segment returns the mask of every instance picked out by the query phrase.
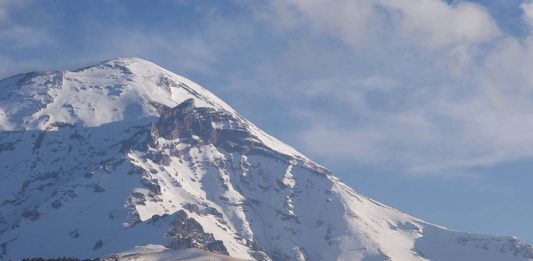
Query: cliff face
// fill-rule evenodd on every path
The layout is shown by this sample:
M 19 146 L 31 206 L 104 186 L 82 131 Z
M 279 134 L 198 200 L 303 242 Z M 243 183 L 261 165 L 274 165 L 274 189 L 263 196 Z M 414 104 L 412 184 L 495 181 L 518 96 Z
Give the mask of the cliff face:
M 269 260 L 459 260 L 533 260 L 533 248 L 513 237 L 497 237 L 455 232 L 425 222 L 367 198 L 355 192 L 323 168 L 289 146 L 264 133 L 211 93 L 190 81 L 146 61 L 131 58 L 112 60 L 75 71 L 23 74 L 0 81 L 0 200 L 0 259 L 19 259 L 25 257 L 100 257 L 143 246 L 138 255 L 163 256 L 180 255 L 192 248 L 244 259 Z

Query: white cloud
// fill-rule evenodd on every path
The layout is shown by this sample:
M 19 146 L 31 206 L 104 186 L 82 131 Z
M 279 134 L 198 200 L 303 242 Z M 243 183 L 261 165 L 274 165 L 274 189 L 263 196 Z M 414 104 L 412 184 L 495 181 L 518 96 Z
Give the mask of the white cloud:
M 193 71 L 206 73 L 209 72 L 211 65 L 215 60 L 217 55 L 215 51 L 206 41 L 203 37 L 197 36 L 191 36 L 183 37 L 178 34 L 171 32 L 162 35 L 158 32 L 152 33 L 134 30 L 130 30 L 123 28 L 115 30 L 107 30 L 94 37 L 100 44 L 93 45 L 94 51 L 100 55 L 104 60 L 110 57 L 125 56 L 133 56 L 151 59 L 157 56 L 159 61 L 154 62 L 166 63 L 173 61 L 181 71 Z
M 9 9 L 15 5 L 19 5 L 25 2 L 25 0 L 0 0 L 0 23 L 8 21 L 9 15 Z
M 520 6 L 522 10 L 524 15 L 523 16 L 524 21 L 531 27 L 533 26 L 533 1 L 524 1 Z
M 318 0 L 293 0 L 289 1 L 279 1 L 272 5 L 279 18 L 273 22 L 291 29 L 297 25 L 311 28 L 319 33 L 327 34 L 338 38 L 355 47 L 363 45 L 374 44 L 378 41 L 394 40 L 400 45 L 399 39 L 405 44 L 413 44 L 429 48 L 440 47 L 462 44 L 475 44 L 491 40 L 498 37 L 501 33 L 493 19 L 483 7 L 474 3 L 464 2 L 453 4 L 448 4 L 440 0 L 382 0 L 378 1 L 352 0 L 342 0 L 333 2 Z
M 10 48 L 26 48 L 30 47 L 43 46 L 54 42 L 53 37 L 45 30 L 14 24 L 9 26 L 0 32 L 0 40 L 5 43 L 9 45 Z
M 269 76 L 288 75 L 286 79 L 290 86 L 279 87 L 283 96 L 322 103 L 317 106 L 291 100 L 293 115 L 303 123 L 311 123 L 292 136 L 298 138 L 300 148 L 324 159 L 340 162 L 350 161 L 365 164 L 396 166 L 410 173 L 424 174 L 453 173 L 480 166 L 490 166 L 508 161 L 533 157 L 533 35 L 522 38 L 501 31 L 495 21 L 481 5 L 463 1 L 449 4 L 439 0 L 335 1 L 294 1 L 274 3 L 269 20 L 277 30 L 284 30 L 296 46 L 279 55 L 277 66 L 269 66 Z M 338 51 L 318 40 L 324 35 L 345 43 L 344 57 L 333 55 Z M 521 5 L 525 22 L 533 18 L 533 4 L 529 1 Z M 293 76 L 302 74 L 301 68 L 305 68 L 305 79 Z M 296 59 L 304 65 L 293 68 Z M 343 108 L 335 111 L 323 108 L 330 103 L 328 108 Z
M 468 2 L 459 2 L 455 4 L 448 4 L 440 0 L 413 0 L 409 1 L 399 0 L 382 0 L 380 2 L 383 8 L 390 14 L 394 29 L 396 29 L 408 40 L 413 39 L 421 44 L 436 47 L 459 44 L 475 44 L 491 40 L 500 35 L 500 31 L 494 21 L 488 13 L 482 6 Z
M 76 18 L 77 28 L 70 28 L 62 19 L 60 15 L 55 16 L 50 11 L 35 3 L 21 4 L 21 2 L 0 0 L 0 7 L 13 7 L 16 3 L 20 9 L 16 12 L 32 12 L 32 9 L 38 9 L 38 16 L 22 19 L 13 19 L 8 23 L 0 24 L 0 57 L 6 65 L 0 69 L 0 77 L 6 77 L 12 74 L 30 70 L 44 70 L 72 68 L 98 62 L 115 57 L 124 57 L 135 56 L 150 60 L 179 73 L 193 73 L 208 75 L 213 73 L 212 67 L 218 60 L 219 53 L 235 46 L 241 37 L 247 33 L 247 29 L 229 19 L 225 19 L 215 12 L 208 12 L 207 17 L 199 17 L 190 23 L 197 23 L 191 29 L 184 25 L 132 26 L 127 23 L 106 20 L 105 13 L 101 19 L 94 19 L 95 15 L 81 15 Z M 50 20 L 41 22 L 42 17 Z M 22 60 L 16 56 L 25 56 Z M 201 20 L 208 19 L 210 23 Z M 158 21 L 151 21 L 157 25 Z M 26 52 L 33 53 L 26 56 Z M 70 41 L 69 37 L 75 37 Z

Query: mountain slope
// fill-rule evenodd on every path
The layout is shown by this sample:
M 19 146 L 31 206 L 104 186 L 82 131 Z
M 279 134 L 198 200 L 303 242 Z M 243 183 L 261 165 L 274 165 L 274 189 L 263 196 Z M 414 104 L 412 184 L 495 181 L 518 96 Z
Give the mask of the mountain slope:
M 74 71 L 31 73 L 19 75 L 0 81 L 0 177 L 0 259 L 17 259 L 36 256 L 47 257 L 69 256 L 80 257 L 99 257 L 146 245 L 159 245 L 174 249 L 197 248 L 242 259 L 277 260 L 533 260 L 533 247 L 513 237 L 498 237 L 456 232 L 430 224 L 360 195 L 334 177 L 329 172 L 289 146 L 264 133 L 211 93 L 194 83 L 144 60 L 132 58 L 119 58 Z
M 104 259 L 115 260 L 144 261 L 166 261 L 171 260 L 194 261 L 246 261 L 243 259 L 239 259 L 226 256 L 225 255 L 215 254 L 204 250 L 191 248 L 187 249 L 170 249 L 157 245 L 147 245 L 149 246 L 137 247 L 134 249 L 105 257 Z

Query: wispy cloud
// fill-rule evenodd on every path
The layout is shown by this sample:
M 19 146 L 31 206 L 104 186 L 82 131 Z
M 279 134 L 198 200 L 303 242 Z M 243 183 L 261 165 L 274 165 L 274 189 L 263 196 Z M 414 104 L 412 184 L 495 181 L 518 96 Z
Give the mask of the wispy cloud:
M 394 40 L 394 44 L 411 44 L 430 48 L 461 44 L 476 44 L 491 40 L 500 35 L 501 33 L 495 22 L 487 11 L 480 5 L 463 1 L 452 4 L 439 0 L 390 1 L 338 1 L 333 4 L 323 1 L 305 1 L 296 0 L 292 1 L 276 1 L 269 10 L 280 19 L 271 19 L 276 25 L 289 29 L 297 27 L 304 27 L 316 32 L 336 37 L 355 47 L 359 47 L 364 44 L 375 44 L 380 41 L 387 40 Z M 262 17 L 272 18 L 266 15 Z
M 1 0 L 0 3 L 0 22 L 2 22 L 6 20 L 9 16 L 9 14 L 7 8 L 8 8 L 10 3 L 12 3 L 12 1 L 6 0 Z
M 0 21 L 2 21 L 8 18 L 8 14 L 6 10 L 5 9 L 1 9 L 0 7 Z

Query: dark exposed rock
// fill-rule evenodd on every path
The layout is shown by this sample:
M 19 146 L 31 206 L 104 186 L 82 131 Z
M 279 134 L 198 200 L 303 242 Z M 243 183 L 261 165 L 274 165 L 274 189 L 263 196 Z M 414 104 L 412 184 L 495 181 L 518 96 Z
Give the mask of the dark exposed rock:
M 103 187 L 99 184 L 95 183 L 96 184 L 92 184 L 91 186 L 94 192 L 100 193 L 105 192 L 105 188 Z
M 151 191 L 153 193 L 157 195 L 161 195 L 161 186 L 159 185 L 157 180 L 153 179 L 153 180 L 146 178 L 142 178 L 141 180 L 141 184 Z
M 149 152 L 151 153 L 147 153 L 146 157 L 154 162 L 164 166 L 169 166 L 171 162 L 171 157 L 161 152 L 153 153 L 155 152 Z
M 152 135 L 155 137 L 161 137 L 169 140 L 173 140 L 179 138 L 192 138 L 193 135 L 200 137 L 205 142 L 210 143 L 214 143 L 216 135 L 210 118 L 208 113 L 200 113 L 204 110 L 215 110 L 204 108 L 195 108 L 195 104 L 194 99 L 188 99 L 170 110 L 162 114 L 158 122 L 152 129 Z
M 140 130 L 133 134 L 133 136 L 128 139 L 121 142 L 121 147 L 120 151 L 123 153 L 128 153 L 130 150 L 135 149 L 142 151 L 146 151 L 151 140 L 150 137 L 149 132 L 145 129 L 144 128 Z
M 157 102 L 152 101 L 148 103 L 153 106 L 160 115 L 170 110 L 172 108 L 170 107 L 165 105 Z
M 7 142 L 9 143 L 1 143 L 0 146 L 0 152 L 15 150 L 16 146 L 15 148 L 15 143 L 11 142 Z
M 170 88 L 168 87 L 177 87 L 178 85 L 178 83 L 173 80 L 171 76 L 165 75 L 161 75 L 159 78 L 159 80 L 158 85 L 161 86 L 167 87 L 169 92 L 170 92 Z
M 61 201 L 59 200 L 54 200 L 51 204 L 52 207 L 56 209 L 59 209 L 62 205 Z
M 222 212 L 221 214 L 218 210 L 214 209 L 216 208 L 207 207 L 206 209 L 206 213 L 210 215 L 212 215 L 218 218 L 223 218 Z
M 32 221 L 38 220 L 40 216 L 40 213 L 36 210 L 27 210 L 22 213 L 22 217 L 23 217 Z
M 139 213 L 136 211 L 134 211 L 134 207 L 131 206 L 133 205 L 128 205 L 129 211 L 126 218 L 126 226 L 128 227 L 132 227 L 140 223 L 141 221 L 141 219 Z
M 78 133 L 73 133 L 75 134 L 71 134 L 69 137 L 69 139 L 74 140 L 76 140 L 80 142 L 80 143 L 85 141 L 85 138 L 81 135 Z
M 102 240 L 98 240 L 95 244 L 93 248 L 93 250 L 96 250 L 102 247 L 103 246 L 103 242 Z
M 73 238 L 78 238 L 80 236 L 79 229 L 77 228 L 75 229 L 69 233 L 69 236 Z
M 131 193 L 132 198 L 132 202 L 130 203 L 137 205 L 146 205 L 146 198 L 144 194 L 139 192 L 135 192 Z
M 198 205 L 196 204 L 195 204 L 188 203 L 183 206 L 183 207 L 188 210 L 194 213 L 199 214 L 200 214 L 200 209 Z
M 195 107 L 194 99 L 188 99 L 177 106 L 167 111 L 161 115 L 159 121 L 153 124 L 151 130 L 152 137 L 155 139 L 160 137 L 168 140 L 181 139 L 188 139 L 190 143 L 198 142 L 209 144 L 213 144 L 229 152 L 237 152 L 244 155 L 249 154 L 258 154 L 281 159 L 286 161 L 290 160 L 290 157 L 282 154 L 276 153 L 259 141 L 246 127 L 247 123 L 227 112 L 216 110 L 211 108 Z M 194 138 L 199 137 L 199 141 Z M 215 126 L 224 126 L 222 127 L 213 127 Z
M 298 217 L 292 214 L 285 213 L 278 210 L 276 210 L 276 214 L 283 220 L 285 221 L 289 221 L 294 222 L 299 224 L 300 223 Z
M 122 164 L 124 160 L 122 159 L 116 160 L 118 159 L 113 158 L 109 158 L 100 162 L 100 165 L 103 170 L 107 173 L 109 173 L 114 170 L 121 164 Z
M 229 254 L 226 248 L 221 240 L 215 240 L 210 242 L 209 242 L 205 245 L 205 249 L 211 252 L 220 253 L 220 254 L 229 255 Z
M 50 124 L 50 128 L 54 127 L 58 128 L 62 128 L 67 127 L 74 128 L 74 125 L 70 124 L 71 123 L 61 122 L 54 122 Z
M 223 215 L 216 209 L 208 206 L 204 207 L 201 207 L 196 204 L 186 203 L 183 207 L 188 210 L 199 215 L 212 215 L 218 218 L 223 218 Z
M 171 162 L 171 160 L 170 156 L 169 156 L 165 154 L 164 153 L 161 157 L 161 158 L 159 162 L 160 164 L 165 166 L 169 166 Z
M 168 214 L 159 215 L 155 214 L 157 215 L 153 215 L 148 222 L 149 223 L 157 223 L 157 222 L 166 218 L 170 215 Z
M 43 141 L 45 137 L 46 133 L 47 132 L 41 131 L 43 132 L 40 132 L 36 139 L 34 143 L 33 151 L 35 152 L 40 148 Z
M 208 251 L 226 255 L 229 255 L 228 251 L 221 240 L 216 240 L 213 235 L 214 234 L 204 232 L 203 228 L 197 221 L 192 218 L 189 218 L 184 210 L 176 211 L 176 218 L 175 225 L 169 233 L 169 236 L 173 237 L 170 247 L 174 249 L 196 248 L 203 249 Z
M 142 176 L 144 174 L 145 170 L 139 167 L 135 167 L 135 166 L 128 171 L 128 175 L 137 175 Z

